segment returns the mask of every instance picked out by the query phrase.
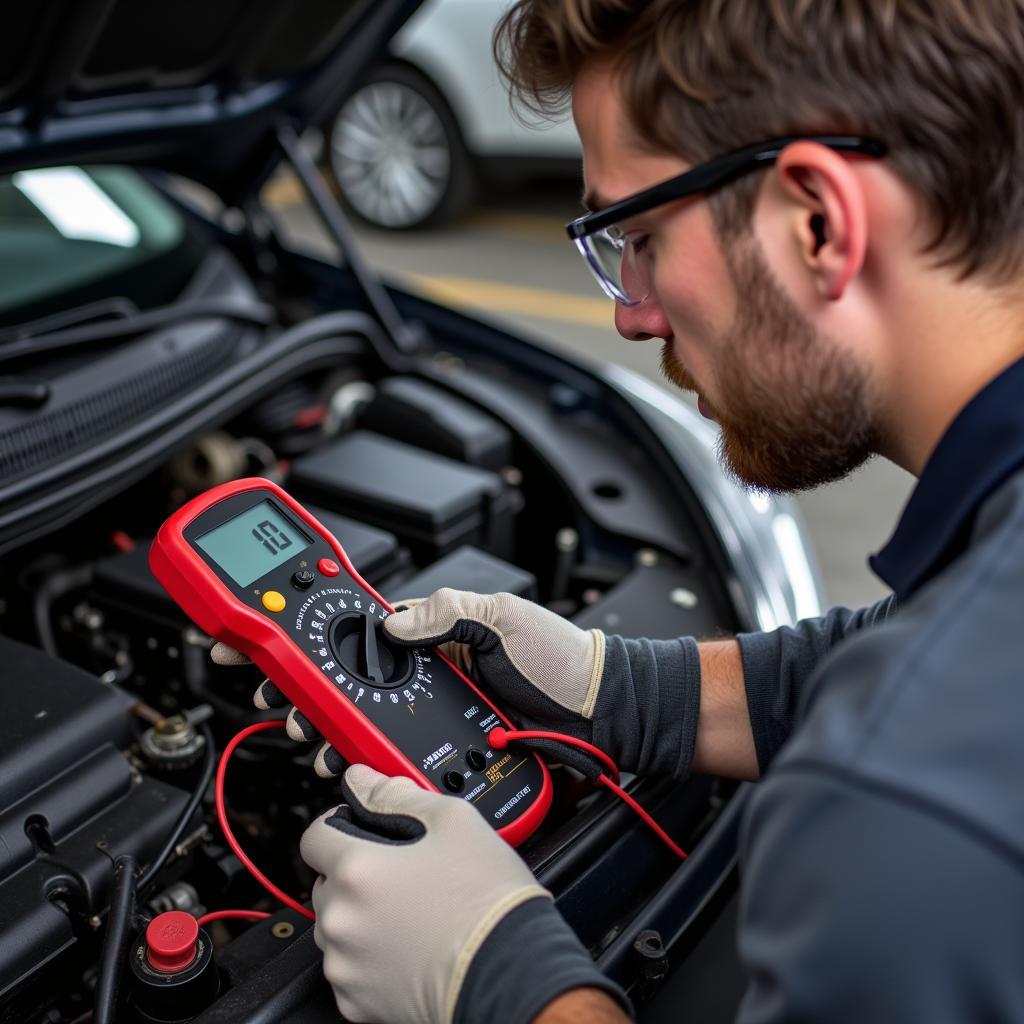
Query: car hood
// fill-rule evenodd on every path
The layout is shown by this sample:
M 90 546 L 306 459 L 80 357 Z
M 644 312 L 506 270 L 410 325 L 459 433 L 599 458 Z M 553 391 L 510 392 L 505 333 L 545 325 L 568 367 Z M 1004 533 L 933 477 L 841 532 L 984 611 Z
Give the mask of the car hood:
M 103 163 L 135 164 L 179 173 L 202 183 L 228 200 L 244 197 L 263 183 L 278 161 L 275 131 L 283 121 L 299 131 L 325 118 L 337 100 L 376 58 L 423 0 L 181 0 L 174 4 L 153 4 L 146 0 L 46 0 L 38 4 L 5 4 L 0 9 L 0 173 L 44 165 Z

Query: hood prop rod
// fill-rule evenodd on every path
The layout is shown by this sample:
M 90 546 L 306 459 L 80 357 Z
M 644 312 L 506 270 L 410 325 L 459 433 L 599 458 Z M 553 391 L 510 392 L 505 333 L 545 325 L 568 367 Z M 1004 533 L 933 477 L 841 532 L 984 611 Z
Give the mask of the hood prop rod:
M 408 358 L 422 348 L 426 339 L 423 325 L 406 321 L 396 307 L 392 299 L 362 255 L 348 221 L 327 187 L 293 127 L 283 121 L 278 125 L 276 134 L 279 146 L 315 208 L 324 226 L 340 250 L 372 312 L 381 324 L 394 346 L 395 352 L 378 351 L 378 355 L 391 371 L 408 370 Z

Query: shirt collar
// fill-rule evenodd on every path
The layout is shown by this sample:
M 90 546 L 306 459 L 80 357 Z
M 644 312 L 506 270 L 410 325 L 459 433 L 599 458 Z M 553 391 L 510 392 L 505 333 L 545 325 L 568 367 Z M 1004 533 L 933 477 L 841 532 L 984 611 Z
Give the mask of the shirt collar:
M 963 549 L 977 509 L 993 490 L 1024 463 L 1024 358 L 1000 374 L 976 395 L 955 418 L 930 457 L 887 545 L 869 560 L 872 570 L 894 590 L 900 600 L 906 599 L 945 566 Z

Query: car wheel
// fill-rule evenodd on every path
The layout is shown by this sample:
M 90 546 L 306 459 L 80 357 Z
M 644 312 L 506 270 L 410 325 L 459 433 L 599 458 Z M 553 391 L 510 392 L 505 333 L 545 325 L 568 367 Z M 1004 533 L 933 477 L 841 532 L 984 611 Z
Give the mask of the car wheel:
M 361 219 L 376 227 L 395 230 L 437 224 L 452 218 L 468 203 L 472 193 L 472 175 L 468 156 L 454 118 L 441 94 L 424 77 L 406 66 L 391 65 L 378 69 L 345 100 L 334 119 L 330 133 L 330 165 L 344 200 Z

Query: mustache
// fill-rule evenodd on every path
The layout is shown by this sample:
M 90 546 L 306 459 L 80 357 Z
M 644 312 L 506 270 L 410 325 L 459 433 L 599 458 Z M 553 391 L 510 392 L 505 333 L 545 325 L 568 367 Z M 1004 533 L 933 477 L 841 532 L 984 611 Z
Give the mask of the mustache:
M 699 392 L 699 388 L 695 379 L 675 355 L 670 342 L 665 342 L 661 350 L 660 361 L 662 373 L 669 381 L 684 391 Z

